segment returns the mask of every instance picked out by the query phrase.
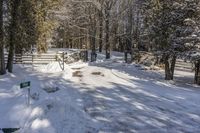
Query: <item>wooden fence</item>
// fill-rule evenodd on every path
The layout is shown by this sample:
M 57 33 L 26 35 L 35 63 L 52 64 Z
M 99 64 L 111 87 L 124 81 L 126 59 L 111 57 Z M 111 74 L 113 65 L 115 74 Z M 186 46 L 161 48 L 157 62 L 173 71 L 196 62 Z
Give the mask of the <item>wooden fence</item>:
M 17 64 L 25 64 L 30 65 L 34 64 L 38 65 L 36 64 L 40 65 L 44 64 L 44 65 L 49 63 L 50 62 L 56 61 L 57 54 L 27 54 L 23 55 L 19 54 L 16 54 L 14 57 L 14 62 L 12 63 Z M 8 58 L 8 54 L 5 54 L 5 62 L 7 63 Z
M 80 51 L 75 51 L 70 53 L 64 52 L 54 53 L 48 54 L 50 53 L 38 54 L 25 54 L 23 55 L 19 54 L 15 54 L 14 58 L 14 62 L 12 63 L 16 64 L 20 64 L 35 65 L 45 65 L 51 62 L 59 61 L 61 63 L 71 63 L 79 60 L 82 59 L 81 56 Z M 8 54 L 6 52 L 5 57 L 5 62 L 7 63 L 8 58 Z

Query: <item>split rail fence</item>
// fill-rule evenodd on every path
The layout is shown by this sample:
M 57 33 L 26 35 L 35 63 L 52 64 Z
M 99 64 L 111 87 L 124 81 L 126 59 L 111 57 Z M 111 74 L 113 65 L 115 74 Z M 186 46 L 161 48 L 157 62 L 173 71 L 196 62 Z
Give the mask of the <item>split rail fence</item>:
M 23 55 L 19 54 L 15 54 L 13 62 L 15 64 L 24 64 L 31 65 L 35 64 L 36 65 L 40 65 L 44 64 L 44 65 L 49 63 L 50 62 L 56 61 L 57 54 L 25 54 Z M 8 58 L 8 54 L 5 54 L 5 62 L 7 63 Z
M 83 52 L 81 51 L 73 51 L 68 53 L 66 52 L 52 53 L 36 54 L 15 54 L 13 62 L 14 64 L 18 64 L 35 65 L 45 65 L 50 63 L 51 62 L 59 61 L 61 63 L 70 63 L 80 60 L 85 60 L 82 57 Z M 8 55 L 6 52 L 5 54 L 5 62 L 6 64 L 8 59 Z

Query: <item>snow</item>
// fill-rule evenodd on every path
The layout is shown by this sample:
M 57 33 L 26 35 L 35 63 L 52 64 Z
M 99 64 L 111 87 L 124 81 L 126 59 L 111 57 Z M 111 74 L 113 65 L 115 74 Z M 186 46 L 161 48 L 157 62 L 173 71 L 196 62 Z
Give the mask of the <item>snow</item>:
M 53 62 L 49 63 L 49 64 L 38 67 L 37 70 L 42 72 L 45 73 L 55 73 L 64 72 L 62 71 L 68 72 L 69 71 L 70 73 L 70 69 L 67 68 L 69 68 L 67 64 L 65 62 L 64 65 L 64 70 L 63 67 L 63 63 L 61 62 Z
M 172 133 L 183 132 L 200 132 L 200 92 L 199 87 L 194 85 L 184 83 L 193 78 L 193 73 L 187 72 L 176 71 L 175 76 L 175 81 L 171 82 L 163 81 L 163 71 L 156 71 L 144 70 L 139 66 L 135 64 L 127 64 L 123 63 L 123 56 L 121 53 L 113 52 L 114 56 L 109 60 L 104 60 L 104 54 L 98 54 L 98 61 L 94 63 L 89 63 L 77 62 L 69 65 L 65 64 L 65 68 L 63 71 L 58 62 L 52 62 L 47 65 L 33 68 L 20 65 L 14 65 L 14 74 L 7 74 L 4 76 L 0 76 L 0 128 L 20 128 L 19 133 L 84 133 L 88 132 L 95 133 L 137 132 L 148 133 L 164 133 L 168 132 Z M 31 99 L 31 105 L 27 107 L 27 89 L 19 89 L 19 82 L 31 80 L 31 94 L 38 94 L 39 99 Z M 48 87 L 57 87 L 60 89 L 53 93 L 48 93 L 43 89 Z M 78 71 L 83 76 L 73 76 L 73 73 Z

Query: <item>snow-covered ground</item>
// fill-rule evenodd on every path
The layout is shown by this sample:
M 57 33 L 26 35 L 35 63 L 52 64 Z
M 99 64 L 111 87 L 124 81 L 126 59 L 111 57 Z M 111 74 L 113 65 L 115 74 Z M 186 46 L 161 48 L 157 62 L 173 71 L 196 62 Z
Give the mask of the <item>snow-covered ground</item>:
M 200 133 L 200 87 L 185 83 L 192 79 L 193 74 L 179 71 L 176 72 L 175 82 L 167 82 L 163 80 L 163 71 L 151 71 L 142 69 L 142 67 L 134 64 L 127 64 L 123 63 L 123 55 L 119 53 L 112 53 L 115 55 L 109 60 L 104 60 L 104 55 L 99 55 L 97 63 L 89 63 L 77 62 L 69 65 L 65 65 L 65 71 L 61 70 L 58 62 L 52 62 L 45 66 L 41 66 L 36 68 L 28 67 L 21 65 L 14 65 L 14 74 L 8 74 L 4 76 L 0 76 L 0 128 L 20 128 L 19 133 L 130 133 L 187 133 Z M 31 81 L 31 94 L 33 98 L 30 106 L 27 106 L 27 89 L 19 89 L 19 84 L 24 81 Z M 56 92 L 48 93 L 44 90 L 52 89 L 57 88 Z

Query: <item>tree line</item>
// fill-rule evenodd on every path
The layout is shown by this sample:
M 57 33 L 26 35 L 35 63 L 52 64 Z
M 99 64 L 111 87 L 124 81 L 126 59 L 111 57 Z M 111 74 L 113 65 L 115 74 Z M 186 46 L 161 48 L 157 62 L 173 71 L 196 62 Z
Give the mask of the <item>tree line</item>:
M 195 65 L 195 83 L 200 85 L 200 60 L 199 51 L 200 31 L 199 27 L 200 4 L 199 0 L 114 0 L 42 0 L 31 0 L 17 1 L 13 0 L 5 1 L 1 0 L 1 19 L 0 23 L 1 29 L 0 33 L 1 49 L 0 53 L 1 61 L 1 73 L 5 73 L 4 61 L 3 57 L 4 47 L 9 49 L 9 56 L 7 66 L 10 73 L 11 71 L 13 53 L 21 53 L 23 49 L 29 50 L 33 47 L 36 47 L 39 53 L 46 52 L 49 46 L 63 48 L 76 48 L 80 49 L 91 50 L 91 61 L 95 61 L 97 56 L 96 51 L 102 52 L 105 51 L 106 59 L 111 58 L 111 51 L 117 51 L 124 52 L 125 61 L 128 62 L 128 55 L 130 55 L 132 61 L 138 60 L 140 51 L 148 51 L 160 55 L 160 59 L 158 63 L 164 64 L 165 68 L 165 80 L 173 80 L 175 65 L 177 58 L 183 58 L 192 61 Z
M 67 19 L 60 19 L 61 25 L 56 29 L 52 44 L 56 47 L 76 48 L 81 49 L 85 48 L 92 50 L 91 57 L 91 61 L 96 61 L 96 51 L 102 52 L 105 49 L 106 59 L 110 59 L 110 54 L 112 50 L 124 52 L 125 61 L 128 62 L 128 53 L 131 57 L 131 61 L 137 60 L 139 51 L 148 51 L 160 55 L 161 60 L 157 63 L 163 63 L 165 67 L 165 80 L 173 80 L 175 65 L 177 58 L 181 58 L 186 60 L 190 60 L 195 66 L 195 83 L 200 84 L 200 58 L 199 54 L 200 42 L 200 31 L 199 26 L 200 4 L 199 0 L 122 0 L 68 0 L 68 10 L 66 10 Z
M 17 54 L 21 54 L 25 51 L 30 51 L 33 47 L 37 46 L 37 50 L 39 53 L 46 52 L 48 47 L 47 41 L 46 39 L 51 36 L 50 35 L 50 34 L 53 29 L 55 24 L 54 20 L 50 20 L 48 16 L 49 11 L 52 10 L 56 9 L 59 5 L 60 0 L 4 0 L 0 0 L 0 63 L 1 61 L 0 70 L 0 74 L 2 75 L 6 73 L 7 68 L 8 72 L 12 72 L 13 71 L 13 67 L 14 55 Z M 5 62 L 5 58 L 4 56 L 5 50 L 8 51 L 8 60 L 6 64 Z

